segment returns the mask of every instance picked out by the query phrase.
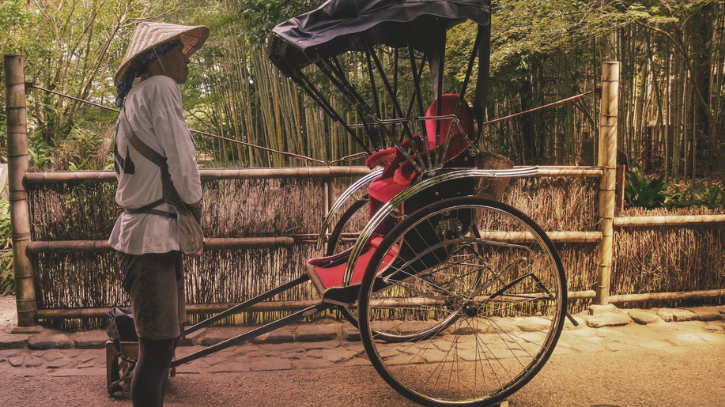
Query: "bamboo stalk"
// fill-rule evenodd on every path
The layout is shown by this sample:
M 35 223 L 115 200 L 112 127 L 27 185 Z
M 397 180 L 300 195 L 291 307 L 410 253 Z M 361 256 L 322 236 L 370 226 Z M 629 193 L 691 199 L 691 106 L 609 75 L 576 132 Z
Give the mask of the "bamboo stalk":
M 295 239 L 291 237 L 259 237 L 257 238 L 207 238 L 204 247 L 207 250 L 221 250 L 244 249 L 284 247 L 291 247 L 295 244 Z M 66 251 L 81 252 L 94 252 L 111 251 L 113 250 L 106 240 L 84 240 L 80 241 L 41 241 L 29 242 L 27 249 L 27 253 L 60 252 Z
M 618 113 L 619 62 L 613 61 L 603 62 L 602 73 L 602 94 L 600 120 L 600 138 L 598 163 L 603 168 L 603 174 L 600 180 L 599 197 L 599 225 L 602 236 L 599 246 L 599 262 L 598 283 L 595 289 L 597 293 L 596 303 L 604 305 L 608 303 L 611 274 L 613 249 L 613 223 L 615 204 L 617 143 Z
M 4 55 L 6 94 L 6 109 L 9 203 L 11 222 L 17 310 L 18 318 L 18 326 L 31 326 L 35 324 L 35 313 L 37 309 L 33 267 L 26 253 L 26 248 L 30 242 L 30 221 L 26 190 L 23 181 L 29 165 L 28 150 L 28 143 L 27 114 L 25 90 L 24 57 L 20 55 Z
M 614 219 L 614 226 L 652 226 L 675 225 L 686 225 L 693 224 L 714 223 L 725 222 L 725 215 L 687 215 L 685 216 L 649 216 L 627 217 L 618 217 Z

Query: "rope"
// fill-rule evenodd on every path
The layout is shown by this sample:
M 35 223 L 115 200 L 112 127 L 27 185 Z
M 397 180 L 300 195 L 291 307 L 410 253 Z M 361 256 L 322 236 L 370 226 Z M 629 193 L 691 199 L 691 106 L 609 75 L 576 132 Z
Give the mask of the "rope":
M 292 153 L 280 151 L 265 147 L 213 134 L 197 130 L 191 129 L 189 130 L 193 133 L 198 134 L 250 147 L 269 152 L 283 155 L 298 159 L 314 162 L 329 166 L 328 162 Z M 95 103 L 68 95 L 57 92 L 37 86 L 29 82 L 25 83 L 26 88 L 33 88 L 83 103 L 118 113 L 120 113 L 120 110 Z
M 351 155 L 345 156 L 339 159 L 330 161 L 330 164 L 334 164 L 334 163 L 346 161 L 350 161 L 362 158 L 366 158 L 370 155 L 366 152 L 360 152 L 362 153 L 358 153 Z
M 328 162 L 297 154 L 280 151 L 265 147 L 209 133 L 197 130 L 191 129 L 190 132 L 230 142 L 240 144 L 249 147 L 298 159 L 322 164 L 326 166 L 330 166 L 335 163 L 352 160 L 368 156 L 368 153 L 359 153 L 343 157 L 339 159 Z M 564 99 L 528 110 L 499 118 L 482 123 L 480 127 L 541 110 L 567 102 L 581 98 L 595 92 L 597 93 L 601 92 L 601 88 L 595 88 L 595 89 Z M 37 86 L 30 82 L 25 82 L 26 88 L 32 88 L 44 91 L 53 94 L 114 112 L 120 113 L 120 110 L 112 108 L 68 95 L 57 92 Z M 354 127 L 358 125 L 350 125 Z
M 492 124 L 501 121 L 519 116 L 530 113 L 550 107 L 557 105 L 583 97 L 592 93 L 597 92 L 597 93 L 601 92 L 601 88 L 595 88 L 595 89 L 564 99 L 545 105 L 521 112 L 506 116 L 482 123 L 481 126 Z

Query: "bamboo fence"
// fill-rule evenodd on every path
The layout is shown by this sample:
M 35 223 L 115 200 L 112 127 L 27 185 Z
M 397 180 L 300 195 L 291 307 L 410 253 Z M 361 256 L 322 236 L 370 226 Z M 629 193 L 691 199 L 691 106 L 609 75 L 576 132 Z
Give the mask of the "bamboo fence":
M 113 259 L 105 239 L 118 211 L 112 204 L 115 173 L 99 171 L 28 173 L 24 77 L 22 56 L 5 56 L 11 209 L 19 326 L 31 326 L 42 320 L 62 320 L 104 317 L 108 309 L 87 304 L 115 301 L 122 297 Z M 205 227 L 216 231 L 208 240 L 206 258 L 189 261 L 186 269 L 196 271 L 188 276 L 188 313 L 207 314 L 221 311 L 244 299 L 239 297 L 240 286 L 251 294 L 272 288 L 299 275 L 304 261 L 315 254 L 311 244 L 315 224 L 327 211 L 346 180 L 370 173 L 366 167 L 307 167 L 303 168 L 267 168 L 200 170 L 205 189 Z M 615 195 L 619 66 L 617 62 L 605 62 L 603 70 L 603 88 L 601 105 L 599 167 L 541 167 L 536 180 L 514 182 L 519 191 L 506 198 L 509 203 L 516 199 L 531 206 L 522 209 L 540 223 L 560 249 L 572 289 L 568 297 L 575 301 L 593 301 L 599 304 L 667 300 L 709 299 L 723 297 L 725 289 L 688 291 L 610 294 L 614 248 L 616 240 L 615 228 L 679 228 L 689 225 L 718 225 L 725 222 L 725 215 L 634 217 L 615 217 Z M 252 311 L 257 313 L 286 312 L 307 307 L 315 296 L 307 289 L 278 296 L 274 301 L 257 305 Z M 541 209 L 526 191 L 528 182 L 545 184 L 540 188 L 550 192 L 542 201 L 552 205 L 554 199 L 569 199 L 569 212 L 560 205 L 544 218 L 536 215 Z M 590 179 L 599 184 L 598 215 L 589 216 L 578 212 L 588 206 L 595 206 L 591 198 L 574 196 L 589 185 Z M 253 278 L 257 275 L 242 270 L 255 264 L 263 264 L 278 271 L 263 281 Z M 50 282 L 60 290 L 76 293 L 81 289 L 83 298 L 58 298 L 43 290 Z M 562 230 L 560 219 L 574 217 L 589 219 L 575 230 Z M 565 182 L 578 179 L 585 183 L 579 192 L 567 195 Z M 232 153 L 252 161 L 260 159 L 251 150 L 237 149 Z M 99 270 L 97 275 L 74 276 L 74 271 L 95 268 Z M 277 140 L 277 149 L 299 141 L 293 139 Z M 80 229 L 88 240 L 72 239 Z M 297 122 L 289 122 L 278 126 L 299 127 Z M 599 230 L 581 230 L 584 223 Z M 102 206 L 85 203 L 85 197 L 90 202 L 105 202 Z M 58 280 L 58 270 L 62 270 L 67 278 Z M 348 233 L 342 237 L 349 240 L 356 235 Z M 303 148 L 315 149 L 324 147 L 311 145 Z M 596 285 L 588 280 L 594 274 Z M 95 217 L 92 222 L 82 217 Z M 37 194 L 47 194 L 39 200 Z

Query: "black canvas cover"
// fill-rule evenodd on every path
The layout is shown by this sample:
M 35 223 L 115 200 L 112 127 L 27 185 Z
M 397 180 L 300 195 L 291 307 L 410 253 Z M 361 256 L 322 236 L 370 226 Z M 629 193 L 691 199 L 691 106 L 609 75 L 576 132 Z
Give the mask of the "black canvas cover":
M 433 36 L 454 25 L 470 19 L 480 26 L 487 26 L 490 22 L 490 9 L 487 0 L 329 0 L 317 9 L 293 18 L 276 26 L 271 35 L 268 51 L 269 58 L 283 73 L 290 75 L 291 68 L 301 69 L 323 57 L 335 56 L 348 51 L 361 51 L 365 49 L 365 39 L 371 45 L 383 44 L 396 47 L 411 45 L 418 50 L 423 50 Z

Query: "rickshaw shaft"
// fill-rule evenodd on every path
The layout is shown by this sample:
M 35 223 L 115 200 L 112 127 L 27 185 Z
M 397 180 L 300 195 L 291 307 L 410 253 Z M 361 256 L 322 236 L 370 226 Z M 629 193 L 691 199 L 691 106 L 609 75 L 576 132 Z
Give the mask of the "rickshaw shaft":
M 185 330 L 184 334 L 187 335 L 224 318 L 243 311 L 244 309 L 257 303 L 268 299 L 278 294 L 309 280 L 309 275 L 304 275 L 284 284 L 244 302 L 230 308 L 192 326 Z
M 204 349 L 176 360 L 172 362 L 171 367 L 175 367 L 182 364 L 186 363 L 233 346 L 239 345 L 256 337 L 319 312 L 324 311 L 336 305 L 321 302 L 320 303 L 306 308 L 297 312 L 257 328 L 245 333 L 208 347 Z

